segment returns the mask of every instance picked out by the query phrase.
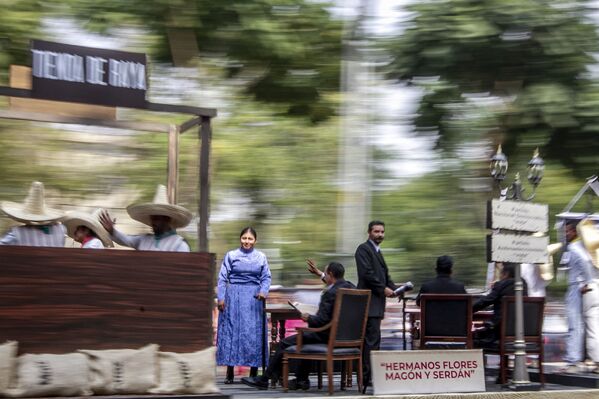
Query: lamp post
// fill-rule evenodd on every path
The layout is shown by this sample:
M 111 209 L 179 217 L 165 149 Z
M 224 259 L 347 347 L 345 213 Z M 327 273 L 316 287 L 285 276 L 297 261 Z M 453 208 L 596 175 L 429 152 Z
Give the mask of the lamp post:
M 544 162 L 540 156 L 537 148 L 535 151 L 533 157 L 528 163 L 528 181 L 533 187 L 531 195 L 525 198 L 522 193 L 526 190 L 522 187 L 519 174 L 520 173 L 516 173 L 515 178 L 511 185 L 502 188 L 502 183 L 506 176 L 508 168 L 508 163 L 507 156 L 503 153 L 499 144 L 497 151 L 491 159 L 490 168 L 490 173 L 500 189 L 500 200 L 508 199 L 519 201 L 531 201 L 535 196 L 537 186 L 540 184 L 544 174 Z M 526 357 L 524 336 L 523 285 L 521 277 L 521 264 L 516 262 L 515 269 L 515 331 L 516 335 L 514 345 L 515 350 L 514 369 L 513 377 L 511 383 L 508 387 L 513 390 L 540 390 L 540 384 L 531 383 L 526 366 Z

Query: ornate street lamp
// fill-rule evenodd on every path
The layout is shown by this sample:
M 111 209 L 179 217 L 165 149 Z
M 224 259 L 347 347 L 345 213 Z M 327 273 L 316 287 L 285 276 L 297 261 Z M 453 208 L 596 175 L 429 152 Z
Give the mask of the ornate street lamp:
M 490 172 L 492 177 L 500 184 L 504 179 L 507 173 L 508 167 L 508 161 L 506 156 L 502 152 L 501 145 L 499 145 L 497 151 L 491 159 L 490 168 Z
M 523 198 L 523 193 L 525 190 L 522 186 L 519 173 L 516 173 L 514 181 L 510 186 L 504 188 L 500 185 L 507 175 L 508 163 L 507 156 L 503 153 L 499 144 L 497 151 L 493 156 L 490 163 L 490 172 L 491 176 L 495 181 L 499 187 L 501 193 L 500 198 L 505 199 L 522 200 L 529 201 L 535 198 L 536 190 L 544 175 L 544 161 L 539 155 L 538 147 L 534 152 L 533 157 L 528 163 L 528 181 L 533 187 L 531 195 L 527 198 Z
M 539 156 L 539 152 L 538 148 L 534 152 L 533 157 L 528 163 L 528 178 L 529 182 L 533 185 L 533 192 L 540 183 L 544 175 L 544 168 L 545 168 L 543 159 Z
M 490 169 L 491 175 L 499 187 L 501 200 L 508 199 L 519 201 L 531 201 L 535 196 L 537 186 L 540 184 L 544 174 L 544 161 L 539 155 L 538 147 L 534 152 L 533 157 L 528 163 L 528 181 L 533 187 L 531 195 L 527 198 L 523 198 L 524 189 L 520 180 L 519 173 L 516 173 L 514 181 L 510 186 L 503 188 L 501 184 L 505 177 L 507 172 L 508 164 L 507 156 L 501 152 L 501 145 L 499 145 L 496 154 L 491 158 Z M 509 388 L 513 390 L 540 390 L 540 384 L 531 383 L 526 366 L 526 357 L 524 336 L 523 287 L 521 276 L 521 264 L 516 263 L 515 268 L 515 331 L 516 335 L 514 343 L 515 353 L 513 377 Z

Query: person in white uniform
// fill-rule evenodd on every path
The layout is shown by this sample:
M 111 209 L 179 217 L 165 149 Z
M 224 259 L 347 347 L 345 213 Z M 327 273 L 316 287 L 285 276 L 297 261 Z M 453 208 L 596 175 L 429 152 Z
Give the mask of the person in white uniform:
M 576 221 L 568 221 L 565 226 L 565 233 L 568 244 L 567 249 L 562 258 L 561 263 L 568 265 L 568 289 L 566 293 L 565 302 L 568 324 L 568 339 L 566 343 L 566 353 L 564 359 L 568 365 L 560 371 L 570 373 L 578 372 L 577 364 L 584 360 L 585 346 L 586 341 L 586 353 L 595 364 L 596 367 L 599 363 L 599 289 L 591 257 L 580 238 Z M 594 372 L 599 373 L 599 368 L 595 367 Z
M 7 234 L 0 239 L 0 245 L 32 246 L 41 247 L 65 247 L 66 227 L 59 222 L 64 215 L 61 211 L 49 208 L 45 205 L 45 195 L 43 182 L 32 182 L 29 192 L 23 203 L 4 201 L 0 203 L 0 210 L 10 218 L 23 224 L 10 229 Z
M 113 247 L 113 243 L 109 234 L 100 223 L 98 219 L 102 209 L 98 209 L 92 214 L 76 211 L 68 212 L 63 221 L 67 229 L 67 235 L 77 242 L 81 244 L 81 248 L 88 249 L 103 249 L 107 247 Z
M 156 251 L 190 252 L 190 247 L 183 237 L 177 234 L 175 229 L 187 226 L 192 218 L 192 213 L 182 206 L 171 204 L 168 200 L 165 186 L 159 184 L 153 202 L 127 206 L 127 212 L 131 218 L 151 227 L 154 234 L 134 235 L 127 235 L 114 228 L 115 222 L 106 211 L 101 212 L 99 219 L 101 224 L 111 235 L 112 240 L 119 244 L 139 250 Z

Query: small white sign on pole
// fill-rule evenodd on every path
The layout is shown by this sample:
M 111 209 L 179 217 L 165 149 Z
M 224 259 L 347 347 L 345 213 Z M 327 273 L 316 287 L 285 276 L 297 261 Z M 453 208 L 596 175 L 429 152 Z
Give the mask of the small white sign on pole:
M 538 232 L 548 232 L 548 205 L 544 204 L 535 204 L 522 201 L 514 201 L 494 199 L 488 203 L 488 228 L 495 229 L 505 229 L 517 231 Z
M 502 201 L 495 199 L 488 203 L 488 215 L 487 219 L 489 224 L 487 227 L 491 229 L 503 229 L 519 231 L 527 231 L 533 233 L 540 232 L 545 233 L 549 227 L 549 207 L 544 204 L 533 204 L 523 201 Z
M 543 263 L 547 262 L 548 256 L 547 246 L 549 245 L 549 237 L 545 236 L 539 237 L 523 235 L 505 234 L 493 234 L 488 236 L 488 261 L 520 263 Z
M 371 359 L 374 395 L 389 394 L 444 393 L 453 392 L 485 392 L 484 368 L 482 354 L 482 350 L 447 350 L 439 351 L 435 350 L 399 351 L 371 351 Z

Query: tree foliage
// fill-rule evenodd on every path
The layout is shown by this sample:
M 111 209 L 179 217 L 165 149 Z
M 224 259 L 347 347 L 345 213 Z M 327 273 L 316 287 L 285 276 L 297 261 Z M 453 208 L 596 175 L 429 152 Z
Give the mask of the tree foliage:
M 499 130 L 499 136 L 494 139 L 504 142 L 504 146 L 511 155 L 524 149 L 528 154 L 530 147 L 540 146 L 544 155 L 557 159 L 584 177 L 596 171 L 599 151 L 599 139 L 595 131 L 599 112 L 591 109 L 598 95 L 588 68 L 595 61 L 592 53 L 599 49 L 596 27 L 586 16 L 589 10 L 580 1 L 544 0 L 435 0 L 410 4 L 411 17 L 404 34 L 390 45 L 394 60 L 389 66 L 390 76 L 415 82 L 427 82 L 427 90 L 420 103 L 419 114 L 415 121 L 419 129 L 438 130 L 442 137 L 441 145 L 451 142 L 455 105 L 467 103 L 465 96 L 469 93 L 484 93 L 502 98 L 502 106 L 493 105 L 490 110 L 495 116 L 495 126 L 482 125 L 486 128 Z M 564 146 L 572 150 L 563 152 Z
M 300 0 L 108 0 L 99 2 L 87 0 L 63 0 L 71 6 L 71 11 L 90 29 L 107 32 L 110 28 L 131 24 L 147 29 L 156 38 L 153 54 L 159 60 L 170 60 L 169 36 L 172 29 L 188 29 L 194 32 L 201 57 L 220 57 L 224 59 L 227 76 L 243 76 L 248 79 L 247 90 L 258 101 L 287 104 L 287 114 L 307 116 L 315 123 L 334 114 L 334 107 L 325 94 L 338 88 L 341 46 L 341 23 L 332 19 L 324 3 Z
M 43 2 L 31 0 L 0 0 L 0 8 L 3 10 L 0 13 L 0 72 L 1 80 L 6 80 L 9 65 L 14 64 L 26 64 L 29 57 L 29 45 L 30 39 L 34 38 L 40 26 L 40 18 L 43 7 Z

